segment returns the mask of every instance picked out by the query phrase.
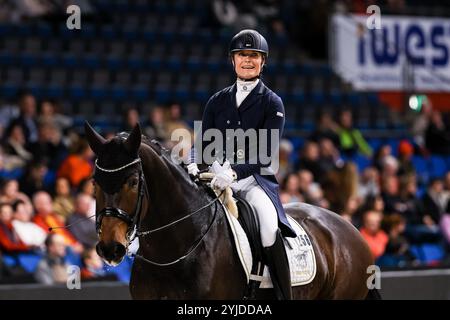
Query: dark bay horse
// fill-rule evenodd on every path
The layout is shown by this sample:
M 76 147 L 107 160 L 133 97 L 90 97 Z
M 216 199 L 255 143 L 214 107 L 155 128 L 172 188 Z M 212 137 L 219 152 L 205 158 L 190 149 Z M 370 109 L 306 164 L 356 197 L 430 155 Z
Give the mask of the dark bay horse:
M 136 299 L 241 299 L 244 294 L 247 280 L 236 251 L 223 209 L 207 186 L 193 182 L 182 166 L 172 161 L 169 154 L 158 145 L 141 136 L 141 131 L 138 124 L 129 135 L 121 134 L 107 141 L 86 123 L 85 127 L 87 139 L 97 158 L 94 177 L 96 189 L 97 224 L 99 236 L 97 252 L 108 264 L 115 265 L 122 261 L 136 226 L 139 239 L 139 248 L 133 265 L 130 286 L 131 296 Z M 287 212 L 300 223 L 308 234 L 313 244 L 317 262 L 317 271 L 314 280 L 308 285 L 293 287 L 293 299 L 364 299 L 368 295 L 367 280 L 369 276 L 367 269 L 373 262 L 368 246 L 355 228 L 336 214 L 324 209 L 305 204 L 297 203 L 285 207 Z M 272 289 L 259 289 L 257 298 L 275 299 Z

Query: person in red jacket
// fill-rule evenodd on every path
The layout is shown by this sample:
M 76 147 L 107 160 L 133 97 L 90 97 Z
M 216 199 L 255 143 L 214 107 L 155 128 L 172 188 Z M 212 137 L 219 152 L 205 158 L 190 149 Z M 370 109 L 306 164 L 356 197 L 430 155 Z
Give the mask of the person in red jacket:
M 13 213 L 13 209 L 11 205 L 7 203 L 0 203 L 0 248 L 6 253 L 13 253 L 26 252 L 31 250 L 32 248 L 23 243 L 15 232 L 12 223 Z

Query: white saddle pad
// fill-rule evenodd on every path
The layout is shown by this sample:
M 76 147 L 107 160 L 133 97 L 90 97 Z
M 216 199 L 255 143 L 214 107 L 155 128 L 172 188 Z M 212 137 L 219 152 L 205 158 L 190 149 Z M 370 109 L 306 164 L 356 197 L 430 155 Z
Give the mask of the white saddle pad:
M 297 221 L 287 215 L 287 217 L 297 236 L 296 238 L 284 238 L 289 242 L 290 246 L 285 243 L 285 246 L 289 262 L 291 275 L 291 280 L 292 286 L 296 286 L 305 285 L 313 281 L 316 274 L 316 261 L 314 251 L 308 235 Z M 243 229 L 237 219 L 233 216 L 225 209 L 227 218 L 231 228 L 240 260 L 247 277 L 247 284 L 249 282 L 253 261 L 250 245 L 247 237 Z M 265 266 L 260 288 L 271 288 L 273 287 L 268 268 L 269 267 Z

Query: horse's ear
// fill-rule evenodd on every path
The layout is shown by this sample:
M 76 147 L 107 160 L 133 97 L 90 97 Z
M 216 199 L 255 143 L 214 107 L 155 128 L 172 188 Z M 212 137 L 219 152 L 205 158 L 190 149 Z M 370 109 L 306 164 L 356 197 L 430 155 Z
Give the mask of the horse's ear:
M 106 141 L 102 136 L 95 131 L 87 121 L 85 121 L 85 132 L 87 140 L 91 148 L 97 156 L 101 152 Z
M 141 143 L 141 129 L 139 123 L 137 123 L 133 129 L 129 136 L 125 142 L 124 145 L 128 152 L 132 153 L 133 154 L 137 154 Z

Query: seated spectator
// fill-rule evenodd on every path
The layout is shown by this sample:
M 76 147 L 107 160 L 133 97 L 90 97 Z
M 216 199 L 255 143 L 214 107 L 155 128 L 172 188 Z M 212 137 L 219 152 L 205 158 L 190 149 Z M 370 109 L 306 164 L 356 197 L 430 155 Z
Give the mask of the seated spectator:
M 417 192 L 417 184 L 415 175 L 409 176 L 403 176 L 400 180 L 400 184 L 399 201 L 396 207 L 397 211 L 405 220 L 408 225 L 413 225 L 422 224 L 422 217 L 424 212 L 424 208 L 422 203 L 418 197 L 416 196 Z
M 53 208 L 54 212 L 62 217 L 66 221 L 69 216 L 73 213 L 75 207 L 73 198 L 71 194 L 71 190 L 69 181 L 69 179 L 62 177 L 56 179 L 55 188 L 55 195 L 53 203 Z
M 49 183 L 45 179 L 48 172 L 48 166 L 43 162 L 39 162 L 32 161 L 27 167 L 24 175 L 21 177 L 20 182 L 21 189 L 27 196 L 32 197 L 36 192 L 41 191 L 50 191 L 50 187 Z
M 51 171 L 56 171 L 61 162 L 67 157 L 68 151 L 66 147 L 62 141 L 62 135 L 61 130 L 57 125 L 52 122 L 47 121 L 39 123 L 38 132 L 38 139 L 36 142 L 28 144 L 28 148 L 33 155 L 35 161 L 45 163 Z
M 25 137 L 25 145 L 37 141 L 38 134 L 37 133 L 36 107 L 36 99 L 31 92 L 24 91 L 20 94 L 19 99 L 19 104 L 20 112 L 19 116 L 11 121 L 8 127 L 5 132 L 5 136 L 10 136 L 11 129 L 18 125 L 22 128 L 23 133 Z
M 340 112 L 339 121 L 339 127 L 338 132 L 340 143 L 340 147 L 343 153 L 350 157 L 354 156 L 357 152 L 361 153 L 366 156 L 372 156 L 372 149 L 366 141 L 361 133 L 358 129 L 354 128 L 353 129 L 352 114 L 350 110 L 344 110 Z
M 382 197 L 385 205 L 385 210 L 387 214 L 394 213 L 402 213 L 403 204 L 401 202 L 399 195 L 399 180 L 397 176 L 388 176 L 383 178 L 381 192 Z
M 402 176 L 403 175 L 415 175 L 416 171 L 411 159 L 414 154 L 414 149 L 413 145 L 406 140 L 401 140 L 398 147 L 399 161 L 399 166 L 398 175 Z
M 25 167 L 27 163 L 33 159 L 33 155 L 26 147 L 26 142 L 22 127 L 18 124 L 17 124 L 10 128 L 9 135 L 5 137 L 5 141 L 3 145 L 4 152 L 9 155 L 9 161 L 14 163 L 14 168 L 21 168 Z
M 439 225 L 441 217 L 445 212 L 447 208 L 447 199 L 443 187 L 443 181 L 438 178 L 433 178 L 429 183 L 428 188 L 426 193 L 422 199 L 424 207 L 424 213 L 423 222 L 427 225 Z
M 82 258 L 81 280 L 85 281 L 112 281 L 119 280 L 115 274 L 109 273 L 105 271 L 103 262 L 96 252 L 95 248 L 89 248 L 83 251 Z
M 360 201 L 358 197 L 354 196 L 353 196 L 348 199 L 343 211 L 337 213 L 341 215 L 342 219 L 343 218 L 347 221 L 355 226 L 359 224 L 355 216 L 359 207 L 359 203 Z
M 13 228 L 16 233 L 20 239 L 23 243 L 29 246 L 41 248 L 43 249 L 45 240 L 48 234 L 41 228 L 31 221 L 32 220 L 32 216 L 26 208 L 24 203 L 20 199 L 13 204 L 14 213 L 12 222 Z
M 53 212 L 52 200 L 49 194 L 46 192 L 41 191 L 36 193 L 33 198 L 33 203 L 36 212 L 33 221 L 45 231 L 48 232 L 50 228 L 55 228 L 57 229 L 52 229 L 52 233 L 55 233 L 61 235 L 66 244 L 70 246 L 77 253 L 82 253 L 83 247 L 75 238 L 65 227 L 64 223 L 61 217 Z
M 325 198 L 329 201 L 331 210 L 335 212 L 341 212 L 344 208 L 349 198 L 353 196 L 357 196 L 358 178 L 357 168 L 355 164 L 351 162 L 347 162 L 341 167 L 329 172 L 325 177 L 322 184 Z
M 282 183 L 281 188 L 282 192 L 284 195 L 284 203 L 299 202 L 303 202 L 304 198 L 300 192 L 299 177 L 294 173 L 289 173 L 285 178 Z
M 166 124 L 164 116 L 164 110 L 161 106 L 157 106 L 152 108 L 149 115 L 149 119 L 148 124 L 144 129 L 145 135 L 152 139 L 155 139 L 163 144 L 165 144 L 170 137 L 167 131 Z
M 317 143 L 311 141 L 307 141 L 301 151 L 300 158 L 299 156 L 300 160 L 295 170 L 307 170 L 313 174 L 314 181 L 318 181 L 321 173 L 319 162 L 319 147 Z
M 318 163 L 319 165 L 319 176 L 317 180 L 320 184 L 326 175 L 333 170 L 335 170 L 339 167 L 343 165 L 343 161 L 340 156 L 339 150 L 335 146 L 330 139 L 324 138 L 319 140 L 319 149 L 320 154 Z
M 363 216 L 363 222 L 362 226 L 360 230 L 362 236 L 366 241 L 373 255 L 374 259 L 376 259 L 383 255 L 385 249 L 388 242 L 388 236 L 381 228 L 381 222 L 383 218 L 383 214 L 381 212 L 373 211 L 366 211 Z
M 45 243 L 46 249 L 46 254 L 43 258 L 39 263 L 36 271 L 35 272 L 35 277 L 38 282 L 42 284 L 48 285 L 61 284 L 66 283 L 68 278 L 68 273 L 67 271 L 68 265 L 65 261 L 66 253 L 66 243 L 64 239 L 60 234 L 52 233 L 47 236 Z
M 70 117 L 60 113 L 60 105 L 56 101 L 44 99 L 41 103 L 39 112 L 38 121 L 40 123 L 52 123 L 56 125 L 60 130 L 64 131 L 72 126 L 74 120 Z
M 67 178 L 70 182 L 72 187 L 77 188 L 80 182 L 84 179 L 89 178 L 92 174 L 93 167 L 92 163 L 94 155 L 86 140 L 80 140 L 75 148 L 75 152 L 67 157 L 62 163 L 59 168 L 57 172 L 57 177 L 63 177 Z
M 283 181 L 288 174 L 293 171 L 293 166 L 291 160 L 290 162 L 290 157 L 293 150 L 293 146 L 291 142 L 290 141 L 286 139 L 282 139 L 280 143 L 279 152 L 279 168 L 276 174 L 276 177 L 278 181 Z
M 379 147 L 376 151 L 372 159 L 373 165 L 379 172 L 381 172 L 383 168 L 384 159 L 389 156 L 392 156 L 392 149 L 390 145 L 386 144 L 384 144 Z
M 32 248 L 24 243 L 19 237 L 15 231 L 12 224 L 13 214 L 13 209 L 11 205 L 6 203 L 0 203 L 0 247 L 2 251 L 6 253 L 13 254 L 21 252 L 29 252 Z
M 393 156 L 391 155 L 387 155 L 387 156 L 383 158 L 382 162 L 381 175 L 384 179 L 384 177 L 392 176 L 396 176 L 398 172 L 399 166 L 398 160 Z
M 315 131 L 310 135 L 309 139 L 318 143 L 323 139 L 330 140 L 333 144 L 336 149 L 340 146 L 339 137 L 337 133 L 340 127 L 334 122 L 332 115 L 330 111 L 325 110 L 320 113 L 317 120 L 317 126 Z
M 404 234 L 406 227 L 406 221 L 401 215 L 397 214 L 393 214 L 389 216 L 386 216 L 383 220 L 383 228 L 388 235 L 389 239 L 384 253 L 384 258 L 388 257 L 394 260 L 394 264 L 399 267 L 407 265 L 418 264 L 414 256 L 411 252 L 409 243 L 407 239 Z
M 430 121 L 426 130 L 425 135 L 426 146 L 429 151 L 433 154 L 450 155 L 450 125 L 445 121 L 443 119 L 441 112 L 435 110 L 431 114 Z
M 364 169 L 361 175 L 358 188 L 358 194 L 360 198 L 364 199 L 369 196 L 380 195 L 380 179 L 379 172 L 376 168 L 371 166 Z
M 19 184 L 17 180 L 13 179 L 7 179 L 3 181 L 1 190 L 0 195 L 0 202 L 4 203 L 8 203 L 12 204 L 19 200 L 23 202 L 27 211 L 30 215 L 33 213 L 33 209 L 30 198 L 24 193 L 19 191 Z
M 177 143 L 171 140 L 170 138 L 172 134 L 176 129 L 182 135 L 180 139 L 184 142 L 181 149 L 181 158 L 186 158 L 190 155 L 191 143 L 189 142 L 193 141 L 193 131 L 188 125 L 182 118 L 182 114 L 181 105 L 177 103 L 171 103 L 168 108 L 167 112 L 166 121 L 166 126 L 169 139 L 166 142 L 166 144 L 169 149 L 173 147 Z
M 75 207 L 75 211 L 69 218 L 67 222 L 71 226 L 70 228 L 71 232 L 75 237 L 85 248 L 94 247 L 98 241 L 98 238 L 95 225 L 95 219 L 91 217 L 90 219 L 91 214 L 90 209 L 91 201 L 90 203 L 91 197 L 85 194 L 79 194 L 76 198 Z
M 129 107 L 126 111 L 123 116 L 123 122 L 122 131 L 129 132 L 134 128 L 136 124 L 140 122 L 139 112 L 137 108 L 133 107 Z
M 78 189 L 78 193 L 81 193 L 89 196 L 90 198 L 90 207 L 89 212 L 91 215 L 96 213 L 96 202 L 94 196 L 94 186 L 92 177 L 81 181 Z

